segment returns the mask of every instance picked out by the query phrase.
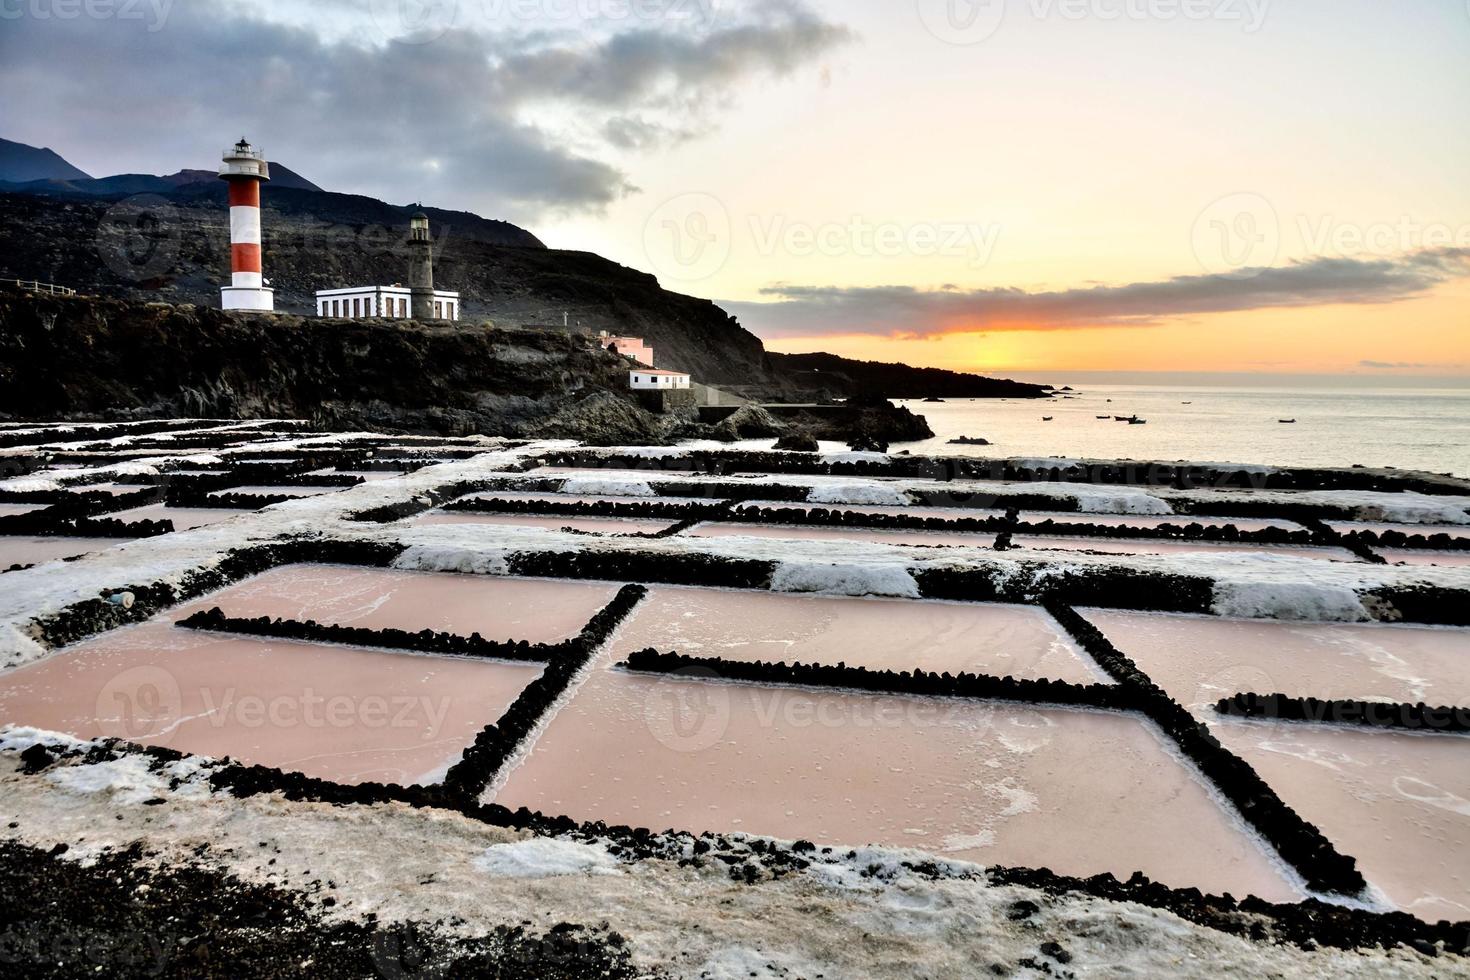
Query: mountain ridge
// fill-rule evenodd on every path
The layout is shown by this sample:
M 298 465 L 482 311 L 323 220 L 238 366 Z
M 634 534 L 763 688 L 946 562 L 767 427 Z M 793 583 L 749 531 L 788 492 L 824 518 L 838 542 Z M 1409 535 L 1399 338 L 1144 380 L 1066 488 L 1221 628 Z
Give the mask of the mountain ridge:
M 23 182 L 46 179 L 79 180 L 91 180 L 90 175 L 71 164 L 50 148 L 40 147 L 0 138 L 0 182 Z

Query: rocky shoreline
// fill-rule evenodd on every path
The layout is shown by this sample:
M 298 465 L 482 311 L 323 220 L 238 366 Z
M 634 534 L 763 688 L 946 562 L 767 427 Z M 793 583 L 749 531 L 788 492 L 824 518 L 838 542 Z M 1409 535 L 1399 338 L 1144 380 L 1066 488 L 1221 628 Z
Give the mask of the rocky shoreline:
M 466 324 L 429 325 L 383 319 L 331 323 L 300 316 L 229 313 L 205 307 L 27 295 L 0 290 L 0 419 L 82 419 L 138 420 L 194 417 L 307 419 L 320 430 L 362 430 L 455 436 L 472 434 L 575 439 L 590 445 L 668 445 L 680 440 L 822 439 L 872 448 L 933 436 L 923 418 L 878 397 L 854 398 L 844 408 L 780 419 L 750 405 L 717 422 L 704 422 L 693 408 L 658 414 L 643 408 L 627 385 L 628 362 L 575 333 Z

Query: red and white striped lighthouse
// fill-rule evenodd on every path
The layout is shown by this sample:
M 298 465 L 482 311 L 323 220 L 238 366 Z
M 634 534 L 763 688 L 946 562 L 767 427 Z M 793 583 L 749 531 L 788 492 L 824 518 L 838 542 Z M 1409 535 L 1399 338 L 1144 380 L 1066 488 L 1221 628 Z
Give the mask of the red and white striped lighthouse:
M 224 153 L 219 177 L 227 182 L 230 213 L 232 282 L 230 286 L 222 287 L 222 308 L 228 310 L 273 311 L 273 290 L 265 286 L 262 265 L 262 244 L 260 210 L 260 186 L 270 179 L 268 165 L 262 154 L 243 139 Z

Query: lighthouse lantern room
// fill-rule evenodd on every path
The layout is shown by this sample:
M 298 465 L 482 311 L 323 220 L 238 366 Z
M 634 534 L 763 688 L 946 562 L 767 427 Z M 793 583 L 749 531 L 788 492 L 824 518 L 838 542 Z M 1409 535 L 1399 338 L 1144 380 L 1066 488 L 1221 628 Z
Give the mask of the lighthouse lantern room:
M 230 217 L 232 282 L 221 290 L 222 309 L 273 312 L 273 290 L 267 287 L 263 278 L 260 203 L 260 185 L 270 179 L 269 167 L 262 153 L 243 139 L 224 153 L 219 177 L 227 182 Z

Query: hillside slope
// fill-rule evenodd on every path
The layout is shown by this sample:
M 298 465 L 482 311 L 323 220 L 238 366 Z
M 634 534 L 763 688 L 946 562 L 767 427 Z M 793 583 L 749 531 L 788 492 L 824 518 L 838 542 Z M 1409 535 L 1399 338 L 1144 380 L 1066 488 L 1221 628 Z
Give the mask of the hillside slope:
M 831 391 L 836 396 L 875 394 L 887 398 L 971 398 L 1014 397 L 1031 398 L 1048 397 L 1047 389 L 1037 385 L 933 368 L 918 368 L 903 364 L 852 360 L 828 353 L 791 354 L 769 353 L 774 368 L 794 385 Z
M 89 180 L 89 175 L 71 164 L 49 148 L 40 148 L 0 138 L 0 182 L 24 182 L 53 179 L 62 180 Z

